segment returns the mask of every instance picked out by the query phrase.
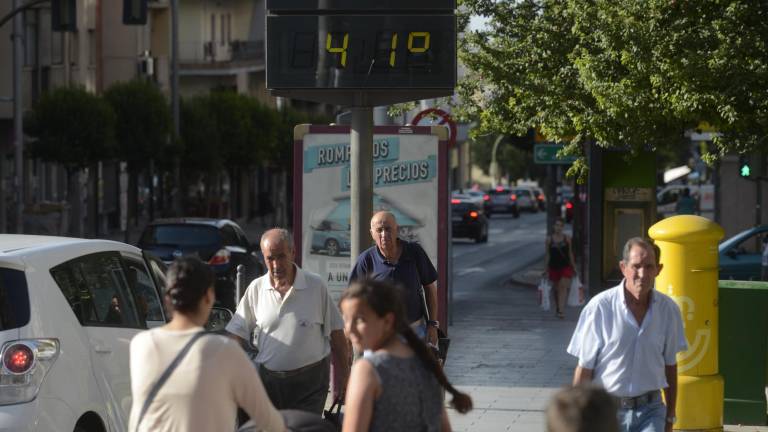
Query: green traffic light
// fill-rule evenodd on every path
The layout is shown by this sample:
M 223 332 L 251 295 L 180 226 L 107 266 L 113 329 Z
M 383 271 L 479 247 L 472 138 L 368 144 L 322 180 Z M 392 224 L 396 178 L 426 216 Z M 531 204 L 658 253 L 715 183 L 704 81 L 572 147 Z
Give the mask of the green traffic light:
M 741 166 L 740 175 L 743 177 L 749 177 L 751 173 L 751 169 L 749 165 L 746 164 Z

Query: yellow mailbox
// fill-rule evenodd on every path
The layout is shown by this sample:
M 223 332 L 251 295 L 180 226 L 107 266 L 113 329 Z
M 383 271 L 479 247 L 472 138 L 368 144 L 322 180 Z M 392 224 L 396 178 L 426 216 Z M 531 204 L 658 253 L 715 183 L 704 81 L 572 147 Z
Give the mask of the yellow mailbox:
M 723 229 L 709 219 L 691 215 L 679 215 L 661 221 L 649 228 L 649 234 L 660 248 L 663 269 L 656 279 L 656 289 L 672 297 L 680 308 L 689 350 L 677 354 L 678 376 L 678 386 L 675 430 L 722 431 L 724 390 L 723 378 L 718 373 L 718 242 L 724 235 Z

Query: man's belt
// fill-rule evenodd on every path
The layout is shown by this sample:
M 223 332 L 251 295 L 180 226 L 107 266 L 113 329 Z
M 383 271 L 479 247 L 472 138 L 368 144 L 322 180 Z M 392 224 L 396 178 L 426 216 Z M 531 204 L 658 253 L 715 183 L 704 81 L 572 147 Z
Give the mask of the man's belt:
M 634 397 L 614 397 L 615 400 L 620 409 L 633 409 L 638 408 L 653 402 L 660 400 L 660 390 L 654 390 Z
M 260 366 L 263 371 L 268 375 L 273 376 L 279 378 L 286 378 L 295 376 L 300 374 L 311 369 L 321 365 L 326 361 L 327 357 L 316 362 L 293 370 L 285 371 L 275 371 L 268 369 L 262 365 Z

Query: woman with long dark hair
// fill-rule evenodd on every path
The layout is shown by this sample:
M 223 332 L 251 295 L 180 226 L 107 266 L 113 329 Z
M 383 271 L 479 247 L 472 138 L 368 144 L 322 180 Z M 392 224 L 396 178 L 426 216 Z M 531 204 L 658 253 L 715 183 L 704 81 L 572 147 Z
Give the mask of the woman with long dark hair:
M 451 404 L 459 413 L 465 413 L 472 409 L 472 399 L 466 394 L 458 391 L 449 383 L 438 362 L 426 345 L 414 332 L 406 321 L 403 303 L 396 288 L 384 282 L 365 280 L 351 284 L 344 293 L 341 300 L 341 309 L 345 324 L 345 332 L 358 352 L 368 352 L 353 366 L 346 393 L 343 432 L 382 431 L 446 432 L 452 430 L 443 403 L 443 388 L 453 395 Z
M 546 237 L 546 256 L 545 260 L 547 267 L 544 274 L 552 284 L 555 295 L 556 305 L 556 316 L 562 320 L 564 317 L 564 311 L 571 281 L 575 274 L 575 263 L 571 243 L 571 239 L 568 235 L 564 233 L 564 222 L 561 218 L 557 218 L 554 223 L 551 235 Z
M 224 336 L 202 333 L 215 300 L 214 275 L 209 266 L 196 258 L 188 257 L 176 260 L 168 269 L 165 302 L 173 313 L 171 321 L 166 325 L 140 333 L 131 341 L 130 352 L 131 385 L 133 401 L 129 423 L 129 432 L 142 431 L 192 432 L 199 431 L 231 431 L 235 429 L 237 406 L 243 407 L 259 430 L 282 432 L 286 430 L 283 419 L 270 402 L 255 368 L 237 342 Z M 163 386 L 155 385 L 165 377 Z

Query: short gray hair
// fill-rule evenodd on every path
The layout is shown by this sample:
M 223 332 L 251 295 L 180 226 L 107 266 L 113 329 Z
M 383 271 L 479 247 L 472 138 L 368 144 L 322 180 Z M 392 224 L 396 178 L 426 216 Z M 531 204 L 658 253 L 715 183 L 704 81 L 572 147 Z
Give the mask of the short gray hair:
M 633 247 L 638 246 L 644 249 L 649 252 L 653 252 L 655 256 L 655 261 L 657 265 L 660 261 L 660 255 L 661 253 L 659 248 L 656 244 L 649 240 L 645 238 L 639 237 L 634 237 L 629 239 L 628 239 L 624 246 L 622 256 L 622 260 L 625 264 L 629 262 L 629 256 L 631 251 Z
M 272 236 L 276 234 L 278 239 L 279 243 L 287 245 L 288 249 L 293 251 L 293 238 L 290 232 L 286 228 L 275 227 L 264 232 L 261 237 L 259 245 L 261 247 L 267 238 Z

